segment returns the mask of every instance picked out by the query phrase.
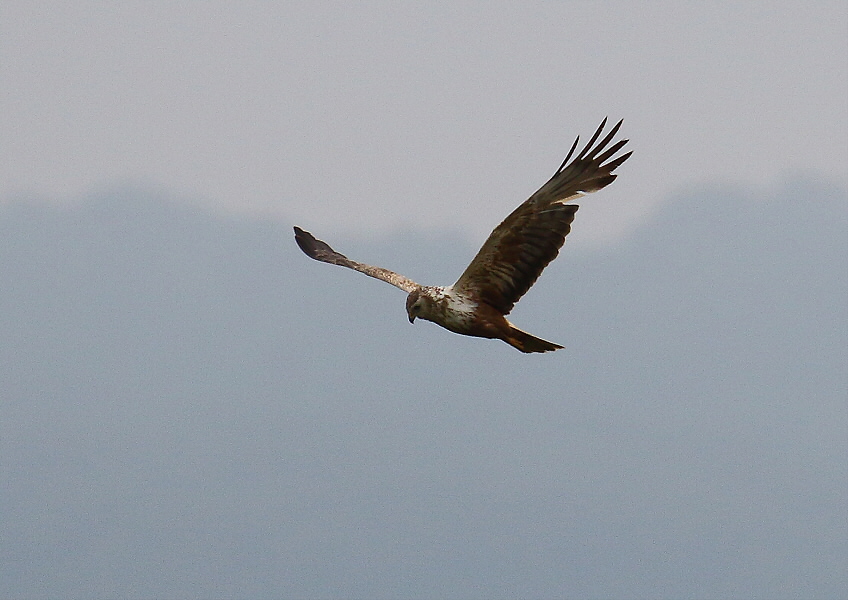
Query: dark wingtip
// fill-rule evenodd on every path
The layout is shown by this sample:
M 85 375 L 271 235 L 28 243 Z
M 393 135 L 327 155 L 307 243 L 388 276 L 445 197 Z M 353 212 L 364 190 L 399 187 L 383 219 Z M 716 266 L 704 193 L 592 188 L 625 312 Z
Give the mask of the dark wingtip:
M 298 245 L 304 253 L 311 256 L 309 249 L 310 247 L 314 247 L 314 242 L 315 238 L 307 232 L 296 226 L 294 226 L 295 240 Z
M 305 254 L 311 258 L 324 262 L 328 262 L 332 264 L 344 264 L 339 261 L 347 261 L 346 257 L 332 249 L 327 243 L 314 237 L 311 233 L 296 226 L 294 228 L 296 243 Z
M 294 225 L 295 239 L 296 243 L 305 254 L 311 258 L 318 259 L 318 254 L 320 242 L 310 233 Z

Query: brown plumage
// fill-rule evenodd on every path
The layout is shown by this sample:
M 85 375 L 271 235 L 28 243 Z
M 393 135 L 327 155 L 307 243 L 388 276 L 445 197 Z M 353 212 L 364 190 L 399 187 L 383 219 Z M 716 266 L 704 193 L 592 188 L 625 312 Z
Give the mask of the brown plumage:
M 548 182 L 517 208 L 495 228 L 464 272 L 452 286 L 440 287 L 422 286 L 403 276 L 388 270 L 352 261 L 306 231 L 295 226 L 295 239 L 301 249 L 313 259 L 350 268 L 392 284 L 409 293 L 406 305 L 410 323 L 418 317 L 432 321 L 456 333 L 479 337 L 500 339 L 525 353 L 552 351 L 563 347 L 531 335 L 515 327 L 505 317 L 535 282 L 545 267 L 556 257 L 568 234 L 578 206 L 564 203 L 607 186 L 617 178 L 613 171 L 629 158 L 631 152 L 614 157 L 629 140 L 621 140 L 608 147 L 621 126 L 620 120 L 601 141 L 595 144 L 607 123 L 605 119 L 580 153 L 569 162 L 578 144 L 578 136 L 560 167 Z

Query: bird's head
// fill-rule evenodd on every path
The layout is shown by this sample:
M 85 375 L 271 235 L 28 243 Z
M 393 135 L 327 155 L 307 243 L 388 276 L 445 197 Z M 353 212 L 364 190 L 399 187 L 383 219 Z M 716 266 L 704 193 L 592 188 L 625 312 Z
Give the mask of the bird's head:
M 424 299 L 419 289 L 416 289 L 409 293 L 406 302 L 406 306 L 409 322 L 413 324 L 416 317 L 420 316 L 423 307 Z

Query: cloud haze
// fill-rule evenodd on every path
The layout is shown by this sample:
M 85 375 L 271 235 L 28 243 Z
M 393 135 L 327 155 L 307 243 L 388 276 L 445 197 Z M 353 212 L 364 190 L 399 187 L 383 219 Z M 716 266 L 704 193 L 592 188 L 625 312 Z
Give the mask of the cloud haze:
M 142 181 L 225 210 L 296 218 L 306 226 L 348 235 L 363 231 L 442 230 L 449 214 L 453 229 L 470 240 L 482 239 L 494 225 L 480 215 L 505 215 L 551 175 L 577 134 L 588 136 L 604 116 L 623 119 L 635 153 L 627 167 L 628 185 L 608 189 L 605 203 L 584 214 L 585 236 L 608 243 L 639 224 L 662 198 L 698 183 L 720 181 L 766 186 L 785 175 L 810 174 L 848 185 L 848 55 L 845 51 L 848 10 L 844 2 L 692 3 L 497 3 L 404 4 L 377 2 L 349 4 L 120 2 L 29 2 L 5 0 L 0 17 L 0 198 L 37 195 L 56 201 L 79 198 L 120 181 Z

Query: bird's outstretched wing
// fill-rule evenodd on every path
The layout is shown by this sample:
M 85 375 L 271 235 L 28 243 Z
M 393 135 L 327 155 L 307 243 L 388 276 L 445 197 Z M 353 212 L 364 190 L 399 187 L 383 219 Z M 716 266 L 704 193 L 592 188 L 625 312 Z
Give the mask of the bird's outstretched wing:
M 607 123 L 605 119 L 580 153 L 569 163 L 579 141 L 578 137 L 562 164 L 553 177 L 495 228 L 470 264 L 453 286 L 455 290 L 490 305 L 504 314 L 508 314 L 519 299 L 529 290 L 543 270 L 557 255 L 568 233 L 578 206 L 564 203 L 607 186 L 617 177 L 612 172 L 630 157 L 631 152 L 612 158 L 629 140 L 621 140 L 608 147 L 622 124 L 620 120 L 601 141 L 595 144 Z
M 420 287 L 417 283 L 399 274 L 386 269 L 356 262 L 335 251 L 326 243 L 315 238 L 312 234 L 295 226 L 294 229 L 296 242 L 306 255 L 316 260 L 349 268 L 394 285 L 408 293 Z

